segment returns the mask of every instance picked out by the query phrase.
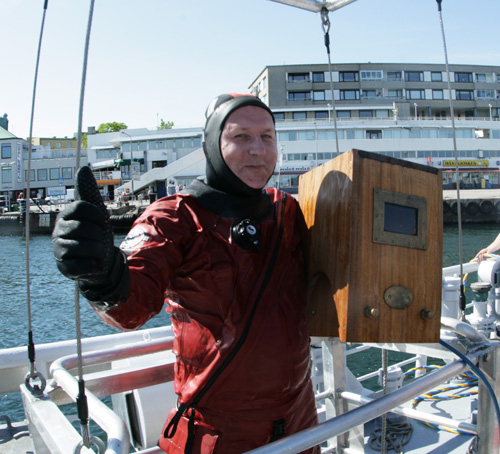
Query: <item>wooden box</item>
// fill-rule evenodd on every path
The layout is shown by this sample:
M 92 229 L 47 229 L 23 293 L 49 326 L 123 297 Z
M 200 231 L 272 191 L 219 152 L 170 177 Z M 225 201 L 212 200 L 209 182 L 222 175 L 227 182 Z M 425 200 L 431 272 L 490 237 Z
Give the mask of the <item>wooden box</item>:
M 299 182 L 299 201 L 307 227 L 305 252 L 308 278 L 308 314 L 310 335 L 339 337 L 343 342 L 408 343 L 439 342 L 442 275 L 442 239 L 443 229 L 441 172 L 437 169 L 360 150 L 352 150 L 301 176 Z

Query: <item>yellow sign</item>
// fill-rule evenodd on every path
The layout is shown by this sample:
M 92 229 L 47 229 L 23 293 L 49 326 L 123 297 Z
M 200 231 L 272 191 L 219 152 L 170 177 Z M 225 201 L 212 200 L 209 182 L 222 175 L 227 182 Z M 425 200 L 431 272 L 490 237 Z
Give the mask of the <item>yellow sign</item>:
M 490 164 L 488 160 L 459 160 L 458 162 L 458 166 L 461 167 L 486 167 Z M 443 166 L 446 167 L 453 167 L 456 165 L 456 161 L 452 160 L 447 160 L 443 161 Z

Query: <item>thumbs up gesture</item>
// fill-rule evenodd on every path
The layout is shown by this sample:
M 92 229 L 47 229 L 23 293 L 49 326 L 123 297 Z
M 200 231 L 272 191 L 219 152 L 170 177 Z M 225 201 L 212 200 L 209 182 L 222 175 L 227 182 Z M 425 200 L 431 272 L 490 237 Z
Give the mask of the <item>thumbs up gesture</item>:
M 129 273 L 125 255 L 120 249 L 114 246 L 112 229 L 109 215 L 103 201 L 94 177 L 90 168 L 85 166 L 77 171 L 75 194 L 77 201 L 70 204 L 58 215 L 52 235 L 54 254 L 58 268 L 62 274 L 71 279 L 78 281 L 81 292 L 92 302 L 100 302 L 102 307 L 95 305 L 100 309 L 106 309 L 114 306 L 128 296 Z

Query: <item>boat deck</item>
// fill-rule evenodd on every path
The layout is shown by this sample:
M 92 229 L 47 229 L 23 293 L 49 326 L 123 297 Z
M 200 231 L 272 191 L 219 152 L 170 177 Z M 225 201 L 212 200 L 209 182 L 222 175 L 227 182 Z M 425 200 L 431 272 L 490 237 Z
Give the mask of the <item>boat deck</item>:
M 18 422 L 14 423 L 4 417 L 4 419 L 0 419 L 0 454 L 34 454 L 35 452 L 33 442 L 28 430 L 27 421 Z

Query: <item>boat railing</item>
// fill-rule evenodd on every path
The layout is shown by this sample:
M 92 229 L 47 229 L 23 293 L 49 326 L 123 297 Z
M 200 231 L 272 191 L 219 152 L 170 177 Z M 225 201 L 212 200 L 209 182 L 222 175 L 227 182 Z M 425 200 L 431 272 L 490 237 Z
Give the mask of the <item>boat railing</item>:
M 160 365 L 134 371 L 127 370 L 123 371 L 117 370 L 110 376 L 94 378 L 86 378 L 88 407 L 90 416 L 107 434 L 108 442 L 106 453 L 127 454 L 130 448 L 129 443 L 129 433 L 126 425 L 120 417 L 98 398 L 98 395 L 89 390 L 93 387 L 101 391 L 100 395 L 108 395 L 149 386 L 164 382 L 173 380 L 173 364 Z M 83 366 L 92 366 L 126 358 L 170 350 L 173 343 L 173 337 L 161 339 L 138 345 L 117 347 L 107 350 L 94 352 L 82 355 Z M 72 355 L 56 360 L 51 367 L 51 373 L 59 386 L 75 401 L 78 396 L 79 390 L 77 378 L 69 372 L 78 365 L 78 359 L 76 355 Z
M 320 444 L 327 440 L 337 437 L 355 427 L 363 424 L 399 407 L 406 402 L 468 370 L 469 366 L 463 360 L 458 360 L 409 384 L 396 391 L 374 400 L 363 398 L 353 393 L 346 393 L 337 391 L 338 395 L 353 401 L 357 399 L 361 403 L 368 402 L 363 405 L 348 412 L 339 415 L 318 425 L 267 445 L 247 452 L 247 454 L 295 454 Z M 486 351 L 477 351 L 467 356 L 475 364 Z M 409 417 L 420 417 L 420 412 L 414 413 L 405 411 Z M 474 432 L 473 424 L 465 427 Z M 329 392 L 333 395 L 333 391 Z

